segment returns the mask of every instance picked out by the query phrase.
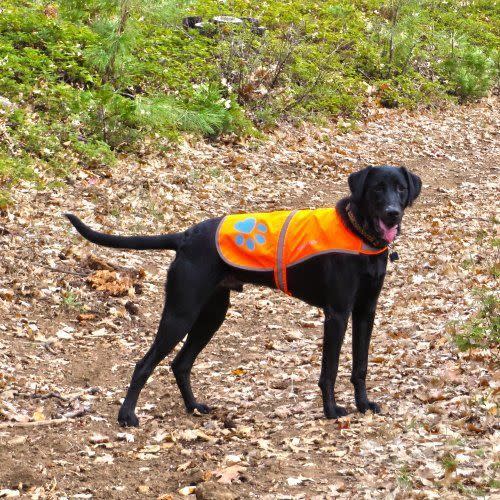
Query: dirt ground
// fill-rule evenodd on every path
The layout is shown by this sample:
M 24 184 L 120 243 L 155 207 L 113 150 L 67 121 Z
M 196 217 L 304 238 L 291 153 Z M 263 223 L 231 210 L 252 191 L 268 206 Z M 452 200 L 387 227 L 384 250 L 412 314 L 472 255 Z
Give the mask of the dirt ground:
M 492 243 L 498 232 L 499 102 L 493 99 L 471 107 L 453 107 L 437 112 L 374 111 L 356 130 L 341 135 L 332 128 L 283 127 L 266 142 L 237 144 L 187 142 L 173 153 L 139 162 L 122 161 L 111 173 L 83 171 L 72 176 L 64 186 L 37 191 L 27 183 L 14 192 L 15 206 L 0 216 L 0 495 L 39 498 L 178 498 L 190 493 L 200 498 L 427 498 L 498 497 L 499 440 L 498 435 L 498 351 L 474 349 L 461 354 L 451 341 L 450 331 L 475 313 L 479 301 L 473 290 L 498 289 L 498 248 Z M 126 252 L 96 247 L 78 237 L 60 213 L 70 210 L 103 231 L 154 234 L 183 229 L 197 221 L 235 211 L 330 206 L 347 192 L 347 174 L 367 164 L 404 164 L 423 178 L 423 195 L 406 214 L 396 247 L 401 259 L 390 265 L 380 301 L 372 344 L 368 377 L 369 394 L 383 406 L 382 415 L 360 414 L 355 410 L 350 379 L 350 334 L 346 336 L 337 385 L 337 401 L 350 409 L 350 417 L 336 422 L 323 419 L 318 387 L 322 334 L 322 312 L 275 291 L 246 285 L 242 294 L 234 293 L 226 322 L 198 360 L 193 371 L 193 386 L 200 399 L 215 408 L 208 416 L 186 415 L 169 366 L 172 356 L 157 369 L 142 394 L 137 412 L 142 424 L 138 429 L 121 429 L 115 419 L 134 365 L 152 342 L 162 305 L 164 277 L 173 252 Z

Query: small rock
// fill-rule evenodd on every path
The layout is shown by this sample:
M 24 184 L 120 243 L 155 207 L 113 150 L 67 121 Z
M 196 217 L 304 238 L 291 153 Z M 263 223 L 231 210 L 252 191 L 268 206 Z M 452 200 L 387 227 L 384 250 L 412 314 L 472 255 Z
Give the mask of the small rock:
M 203 471 L 199 468 L 192 468 L 194 469 L 190 469 L 185 480 L 186 480 L 189 485 L 193 486 L 197 485 L 202 482 L 205 481 L 205 476 Z
M 211 481 L 199 484 L 196 489 L 196 496 L 197 500 L 236 500 L 238 496 L 232 492 L 229 488 L 223 485 Z
M 150 487 L 147 485 L 139 485 L 137 489 L 138 493 L 145 495 L 149 494 L 150 492 Z
M 183 496 L 187 496 L 195 493 L 195 492 L 197 488 L 196 486 L 188 486 L 184 487 L 179 490 L 179 494 Z

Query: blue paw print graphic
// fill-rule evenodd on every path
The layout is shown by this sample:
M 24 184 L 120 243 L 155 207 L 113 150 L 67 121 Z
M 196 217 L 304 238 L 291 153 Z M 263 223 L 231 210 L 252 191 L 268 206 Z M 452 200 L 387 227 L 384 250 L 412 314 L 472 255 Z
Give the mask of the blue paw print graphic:
M 253 218 L 248 218 L 235 223 L 234 228 L 241 234 L 237 234 L 235 240 L 237 245 L 241 246 L 245 245 L 252 252 L 255 248 L 256 244 L 265 244 L 266 239 L 263 233 L 267 233 L 267 226 Z

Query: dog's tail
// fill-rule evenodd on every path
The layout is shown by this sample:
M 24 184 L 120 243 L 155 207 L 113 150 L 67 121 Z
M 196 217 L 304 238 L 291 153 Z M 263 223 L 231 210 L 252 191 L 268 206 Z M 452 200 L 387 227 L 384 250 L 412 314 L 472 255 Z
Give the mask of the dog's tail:
M 176 233 L 154 236 L 119 236 L 99 232 L 92 229 L 81 221 L 78 217 L 72 214 L 66 213 L 64 214 L 80 234 L 88 240 L 98 245 L 115 248 L 143 250 L 164 249 L 177 250 L 181 239 L 181 233 Z

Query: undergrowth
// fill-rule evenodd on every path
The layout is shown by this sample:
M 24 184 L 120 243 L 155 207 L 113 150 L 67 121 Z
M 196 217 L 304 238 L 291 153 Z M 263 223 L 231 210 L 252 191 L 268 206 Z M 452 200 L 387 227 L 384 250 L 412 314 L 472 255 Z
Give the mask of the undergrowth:
M 337 117 L 359 118 L 366 106 L 412 107 L 452 100 L 463 103 L 485 96 L 499 81 L 499 12 L 491 0 L 438 2 L 434 0 L 344 0 L 330 1 L 290 0 L 261 2 L 205 0 L 141 0 L 4 0 L 0 5 L 0 208 L 8 206 L 10 188 L 23 179 L 41 185 L 55 177 L 64 177 L 75 168 L 98 170 L 112 167 L 119 153 L 141 154 L 167 147 L 184 132 L 214 138 L 221 135 L 247 136 L 271 129 L 281 120 L 323 120 Z M 205 30 L 185 29 L 181 20 L 188 15 L 202 16 L 205 22 L 215 15 L 232 15 L 247 19 L 244 23 Z M 265 29 L 255 29 L 255 22 Z
M 476 294 L 479 299 L 479 309 L 475 315 L 463 324 L 459 325 L 455 325 L 453 336 L 454 342 L 460 351 L 464 351 L 476 348 L 483 349 L 500 348 L 500 299 L 492 292 L 478 291 Z

